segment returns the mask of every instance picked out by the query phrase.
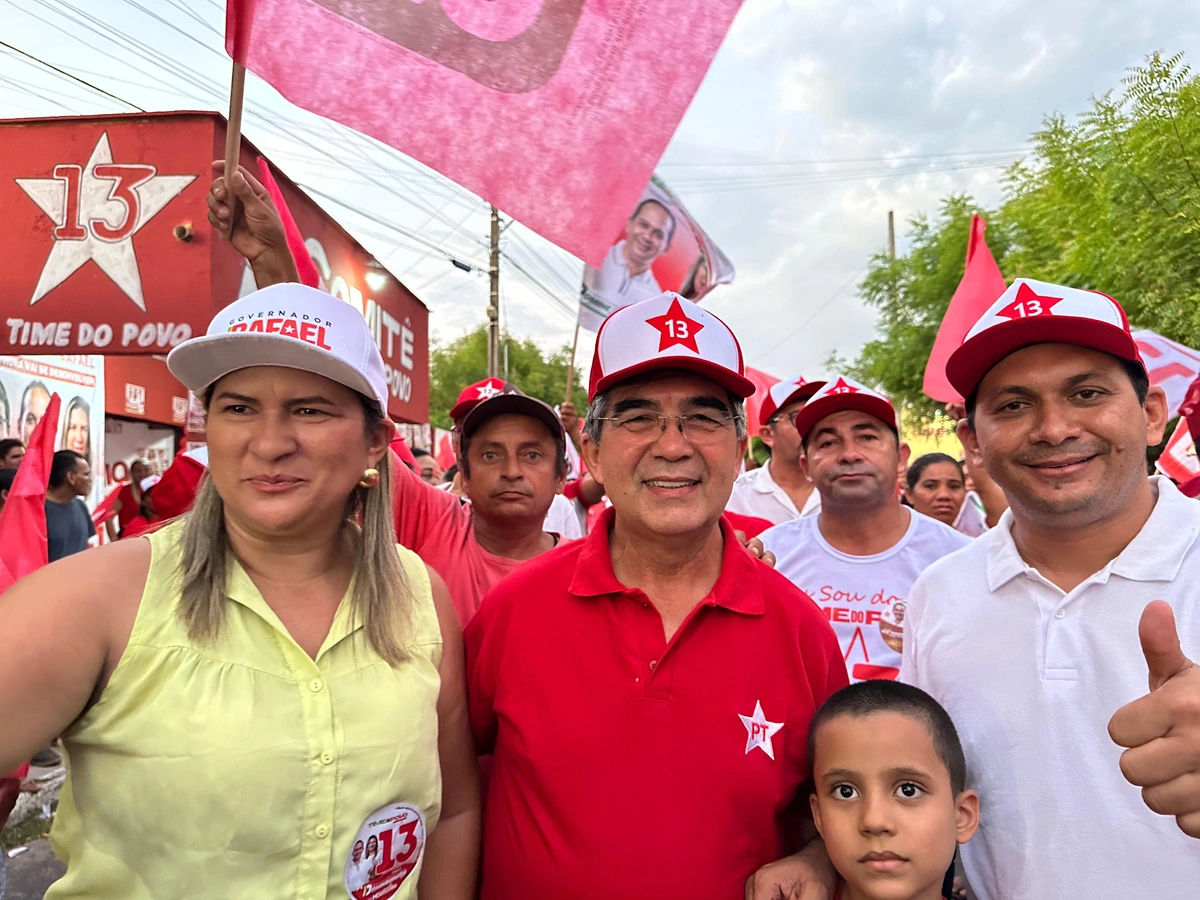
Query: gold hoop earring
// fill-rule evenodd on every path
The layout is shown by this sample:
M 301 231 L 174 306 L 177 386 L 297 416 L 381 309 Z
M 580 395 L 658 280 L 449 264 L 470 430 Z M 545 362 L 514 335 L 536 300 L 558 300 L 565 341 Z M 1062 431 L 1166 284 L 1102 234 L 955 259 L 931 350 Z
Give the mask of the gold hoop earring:
M 374 468 L 367 468 L 364 472 L 363 476 L 358 480 L 358 486 L 369 489 L 377 485 L 380 478 L 380 474 L 378 470 Z

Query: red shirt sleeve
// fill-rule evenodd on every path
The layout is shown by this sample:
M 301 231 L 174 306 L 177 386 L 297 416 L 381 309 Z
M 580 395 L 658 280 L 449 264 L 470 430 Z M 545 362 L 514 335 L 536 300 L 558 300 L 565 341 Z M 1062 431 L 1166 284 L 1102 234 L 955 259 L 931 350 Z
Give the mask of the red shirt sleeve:
M 430 539 L 444 540 L 457 530 L 469 527 L 469 515 L 458 497 L 425 482 L 400 461 L 392 450 L 393 510 L 397 542 L 419 554 Z

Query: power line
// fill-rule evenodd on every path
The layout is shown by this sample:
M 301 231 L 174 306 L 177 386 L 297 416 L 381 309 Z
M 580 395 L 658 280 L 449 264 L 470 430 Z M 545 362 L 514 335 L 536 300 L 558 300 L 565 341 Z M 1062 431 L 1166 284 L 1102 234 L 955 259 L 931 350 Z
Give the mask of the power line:
M 765 358 L 776 351 L 799 332 L 806 327 L 829 306 L 858 278 L 865 273 L 865 269 L 856 271 L 833 295 L 816 309 L 800 324 L 764 353 L 758 354 L 758 358 Z
M 98 93 L 108 97 L 141 112 L 146 112 L 146 110 L 91 83 L 77 76 L 1 40 L 0 45 L 42 66 L 85 86 Z

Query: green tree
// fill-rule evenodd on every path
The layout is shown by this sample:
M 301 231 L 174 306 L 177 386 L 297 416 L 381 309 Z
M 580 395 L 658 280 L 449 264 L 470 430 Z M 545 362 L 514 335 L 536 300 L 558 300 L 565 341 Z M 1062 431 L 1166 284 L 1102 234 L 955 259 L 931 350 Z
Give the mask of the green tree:
M 448 413 L 464 387 L 487 377 L 487 326 L 480 327 L 445 345 L 435 345 L 431 352 L 431 400 L 430 421 L 434 426 L 449 429 L 452 425 Z M 555 406 L 563 402 L 571 350 L 569 344 L 546 356 L 531 339 L 520 340 L 508 334 L 503 334 L 501 349 L 501 376 L 528 394 Z M 581 412 L 586 406 L 586 395 L 577 371 L 572 390 L 572 400 Z
M 962 273 L 970 214 L 978 211 L 989 221 L 988 242 L 1007 280 L 1022 276 L 1104 291 L 1120 300 L 1135 326 L 1147 327 L 1190 346 L 1200 346 L 1200 79 L 1193 77 L 1180 54 L 1167 58 L 1155 53 L 1123 79 L 1121 90 L 1092 100 L 1090 108 L 1073 123 L 1059 115 L 1048 117 L 1032 139 L 1032 153 L 1004 174 L 1004 200 L 996 211 L 979 210 L 967 196 L 945 199 L 936 219 L 918 215 L 910 224 L 910 253 L 893 261 L 877 253 L 860 288 L 865 301 L 880 311 L 879 336 L 865 346 L 853 369 L 864 380 L 877 385 L 925 418 L 939 406 L 921 393 L 924 368 L 938 325 Z

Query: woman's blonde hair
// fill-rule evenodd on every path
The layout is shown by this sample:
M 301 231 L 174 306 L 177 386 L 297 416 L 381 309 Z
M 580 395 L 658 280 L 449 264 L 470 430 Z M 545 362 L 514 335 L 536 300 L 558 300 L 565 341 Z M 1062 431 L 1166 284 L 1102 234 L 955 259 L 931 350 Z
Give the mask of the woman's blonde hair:
M 347 500 L 344 520 L 356 533 L 357 554 L 350 610 L 355 622 L 362 621 L 368 642 L 378 655 L 393 666 L 406 658 L 402 636 L 409 624 L 412 602 L 411 590 L 395 546 L 388 450 L 378 465 L 379 481 L 373 488 L 356 487 Z M 186 516 L 183 530 L 182 591 L 179 611 L 191 639 L 199 643 L 211 642 L 219 635 L 226 613 L 229 551 L 223 501 L 211 479 L 206 477 L 192 509 Z M 367 435 L 371 435 L 384 420 L 380 412 L 365 401 Z

